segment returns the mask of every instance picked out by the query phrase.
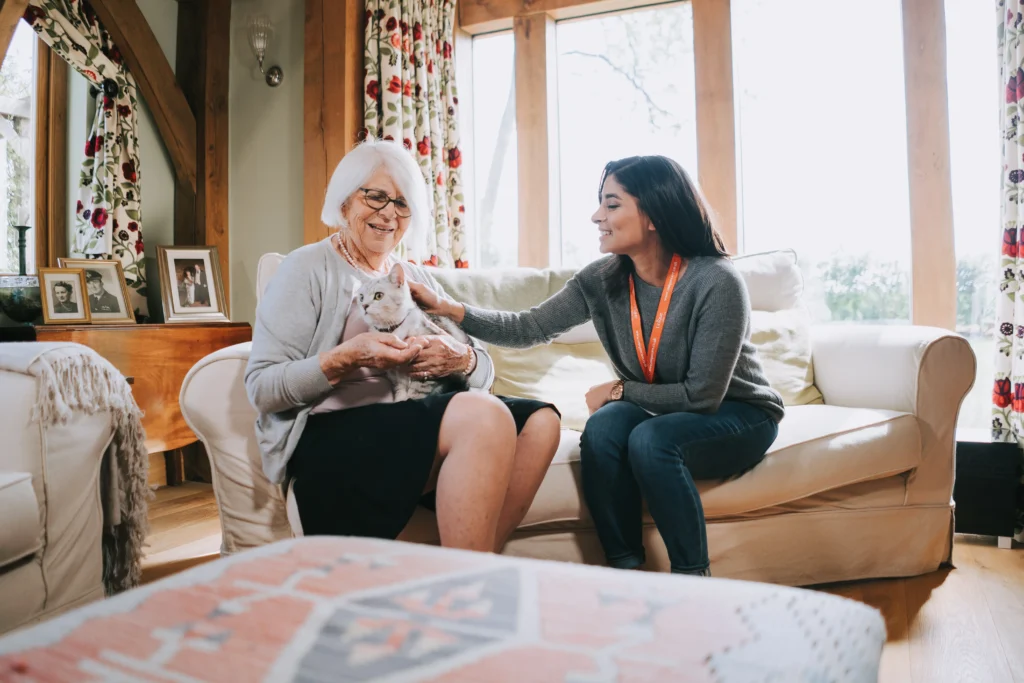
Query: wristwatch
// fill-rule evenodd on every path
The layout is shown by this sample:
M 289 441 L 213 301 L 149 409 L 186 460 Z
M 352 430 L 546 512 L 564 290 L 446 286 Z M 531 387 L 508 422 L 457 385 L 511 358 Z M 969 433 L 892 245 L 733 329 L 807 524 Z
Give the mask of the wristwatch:
M 622 400 L 623 394 L 624 384 L 623 380 L 620 379 L 615 381 L 611 389 L 609 396 L 609 401 L 617 401 Z

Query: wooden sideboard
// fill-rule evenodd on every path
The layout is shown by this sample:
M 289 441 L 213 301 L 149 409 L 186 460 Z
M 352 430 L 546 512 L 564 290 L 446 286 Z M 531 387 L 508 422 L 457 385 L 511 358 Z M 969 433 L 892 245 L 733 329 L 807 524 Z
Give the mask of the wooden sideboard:
M 0 327 L 0 341 L 64 341 L 78 343 L 91 348 L 109 361 L 131 382 L 136 402 L 144 412 L 143 425 L 147 435 L 146 448 L 151 455 L 175 451 L 196 442 L 196 437 L 186 424 L 180 410 L 178 399 L 183 379 L 196 362 L 216 350 L 239 343 L 251 341 L 252 331 L 249 323 L 177 323 L 173 324 L 77 325 L 47 325 L 12 327 Z M 180 455 L 175 463 L 168 459 L 167 467 L 181 471 Z M 172 475 L 165 479 L 171 483 L 181 477 Z

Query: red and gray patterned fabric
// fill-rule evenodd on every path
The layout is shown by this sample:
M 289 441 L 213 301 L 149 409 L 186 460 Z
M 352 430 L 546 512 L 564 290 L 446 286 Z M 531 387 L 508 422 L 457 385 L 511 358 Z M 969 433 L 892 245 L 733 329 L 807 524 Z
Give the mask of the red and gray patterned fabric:
M 0 681 L 417 681 L 447 682 L 548 681 L 692 681 L 730 683 L 753 681 L 876 681 L 885 631 L 879 612 L 852 601 L 811 591 L 757 583 L 634 572 L 455 551 L 428 546 L 364 539 L 312 537 L 284 541 L 223 559 L 78 610 L 0 640 Z

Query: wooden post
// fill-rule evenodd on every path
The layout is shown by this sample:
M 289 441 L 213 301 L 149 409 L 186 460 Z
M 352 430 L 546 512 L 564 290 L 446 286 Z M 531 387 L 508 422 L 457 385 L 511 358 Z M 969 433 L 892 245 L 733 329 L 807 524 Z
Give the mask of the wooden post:
M 212 245 L 218 247 L 226 307 L 230 301 L 229 180 L 228 130 L 229 120 L 228 102 L 230 55 L 230 0 L 208 0 L 204 2 L 180 2 L 178 22 L 177 77 L 189 106 L 195 112 L 197 136 L 197 184 L 194 192 L 181 181 L 175 187 L 175 245 Z
M 737 218 L 737 192 L 732 54 L 731 49 L 731 0 L 693 0 L 694 44 L 699 181 L 716 219 L 716 223 L 729 253 L 736 254 L 738 249 Z
M 560 261 L 561 245 L 558 181 L 558 153 L 555 136 L 557 129 L 557 85 L 555 21 L 547 14 L 534 14 L 514 18 L 516 113 L 518 155 L 519 235 L 519 265 L 540 268 Z
M 916 324 L 955 329 L 957 300 L 951 189 L 949 126 L 947 97 L 944 0 L 902 0 L 903 22 L 912 257 L 912 322 Z
M 343 156 L 356 144 L 359 131 L 363 128 L 363 101 L 364 4 L 358 0 L 306 0 L 304 75 L 304 242 L 310 243 L 326 237 L 329 231 L 320 221 L 326 187 L 334 168 Z

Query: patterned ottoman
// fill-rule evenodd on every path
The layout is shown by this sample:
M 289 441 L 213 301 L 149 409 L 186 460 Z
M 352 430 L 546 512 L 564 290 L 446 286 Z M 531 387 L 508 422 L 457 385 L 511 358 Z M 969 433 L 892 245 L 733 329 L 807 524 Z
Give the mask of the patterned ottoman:
M 459 682 L 628 681 L 777 682 L 875 681 L 886 630 L 878 612 L 853 601 L 809 591 L 757 583 L 634 572 L 448 550 L 436 547 L 366 539 L 311 537 L 280 542 L 205 565 L 81 609 L 0 639 L 0 681 L 432 681 Z

